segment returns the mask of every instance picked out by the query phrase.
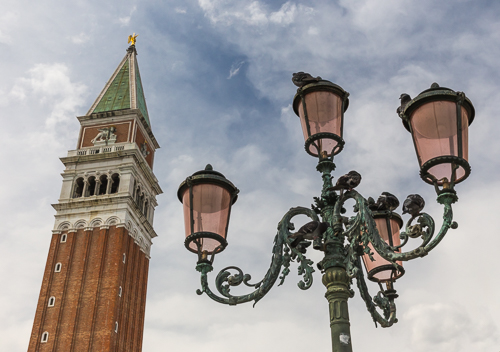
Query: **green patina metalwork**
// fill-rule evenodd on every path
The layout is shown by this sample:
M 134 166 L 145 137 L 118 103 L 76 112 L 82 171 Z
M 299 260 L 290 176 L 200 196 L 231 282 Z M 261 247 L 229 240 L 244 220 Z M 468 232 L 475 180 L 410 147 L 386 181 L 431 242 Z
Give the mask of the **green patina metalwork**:
M 291 260 L 296 260 L 299 264 L 299 275 L 303 275 L 303 279 L 297 285 L 302 289 L 308 289 L 312 284 L 313 279 L 312 274 L 314 270 L 312 267 L 313 262 L 305 257 L 303 253 L 296 248 L 289 247 L 291 240 L 289 240 L 290 230 L 295 229 L 291 219 L 298 215 L 305 215 L 316 221 L 319 219 L 316 213 L 310 209 L 302 207 L 291 208 L 285 215 L 278 225 L 278 232 L 274 240 L 273 253 L 270 267 L 262 280 L 254 284 L 250 284 L 251 276 L 248 274 L 244 274 L 242 270 L 234 266 L 227 267 L 221 270 L 216 278 L 216 287 L 218 291 L 223 297 L 218 296 L 209 289 L 207 277 L 208 272 L 212 271 L 212 265 L 208 263 L 199 263 L 196 268 L 201 272 L 201 279 L 202 289 L 196 292 L 200 295 L 204 292 L 211 298 L 217 302 L 232 305 L 253 301 L 255 305 L 261 298 L 265 296 L 279 278 L 281 279 L 279 286 L 283 283 L 289 272 L 289 264 Z M 230 292 L 230 287 L 240 285 L 242 282 L 245 286 L 256 288 L 253 292 L 249 294 L 241 296 L 233 296 Z M 233 275 L 230 270 L 237 271 Z
M 104 112 L 131 108 L 130 107 L 130 92 L 129 69 L 129 60 L 127 59 L 120 70 L 92 113 Z
M 93 113 L 112 111 L 132 108 L 130 97 L 131 97 L 130 66 L 130 58 L 127 58 L 117 74 L 94 110 Z M 141 112 L 150 127 L 150 122 L 147 108 L 142 84 L 137 61 L 135 61 L 135 77 L 131 78 L 135 81 L 135 91 L 137 107 Z
M 135 62 L 135 66 L 136 78 L 135 76 L 136 84 L 137 106 L 141 112 L 145 119 L 148 125 L 151 127 L 148 113 L 144 94 L 140 75 L 138 65 L 136 60 Z
M 356 279 L 358 289 L 374 322 L 388 328 L 397 322 L 395 300 L 398 296 L 390 284 L 385 290 L 380 285 L 380 290 L 373 298 L 369 293 L 361 265 L 361 256 L 366 253 L 373 260 L 369 245 L 382 257 L 389 261 L 397 270 L 403 269 L 396 261 L 406 261 L 427 255 L 443 238 L 450 228 L 456 228 L 451 207 L 458 199 L 453 189 L 438 189 L 437 201 L 444 206 L 443 224 L 435 237 L 435 221 L 427 214 L 422 212 L 412 216 L 406 225 L 405 231 L 401 233 L 402 245 L 392 247 L 385 243 L 379 235 L 368 201 L 356 191 L 352 190 L 339 194 L 332 190 L 332 171 L 336 168 L 331 158 L 323 158 L 318 162 L 317 170 L 322 173 L 323 185 L 321 196 L 314 198 L 315 203 L 312 208 L 296 207 L 287 212 L 278 225 L 278 232 L 275 237 L 270 268 L 262 280 L 254 284 L 250 284 L 251 276 L 234 266 L 227 267 L 221 270 L 216 278 L 216 287 L 221 297 L 210 290 L 207 275 L 214 268 L 208 262 L 200 262 L 196 267 L 201 273 L 201 290 L 196 291 L 200 295 L 204 293 L 217 302 L 232 305 L 254 301 L 254 305 L 268 293 L 278 279 L 281 286 L 290 271 L 290 263 L 295 261 L 299 264 L 298 273 L 304 277 L 297 285 L 302 289 L 307 289 L 313 284 L 313 262 L 306 257 L 307 239 L 295 247 L 291 246 L 290 231 L 295 230 L 291 219 L 298 215 L 305 215 L 315 221 L 319 221 L 319 217 L 330 225 L 319 240 L 313 241 L 313 248 L 324 252 L 324 258 L 316 265 L 324 273 L 322 281 L 327 288 L 326 296 L 330 309 L 330 321 L 333 352 L 352 352 L 347 300 L 355 294 L 351 287 L 352 279 Z M 255 289 L 252 293 L 240 296 L 232 296 L 229 289 L 242 283 Z M 355 215 L 350 218 L 342 216 L 345 211 L 343 204 L 350 199 L 355 201 Z M 420 246 L 407 252 L 400 251 L 408 242 L 410 238 L 419 238 L 423 241 Z
M 455 229 L 458 225 L 452 221 L 453 216 L 451 205 L 457 201 L 458 199 L 454 190 L 449 189 L 441 191 L 438 195 L 437 202 L 444 205 L 443 224 L 438 234 L 434 237 L 434 220 L 427 213 L 420 213 L 414 216 L 407 222 L 405 232 L 400 233 L 404 243 L 398 247 L 392 248 L 383 241 L 380 236 L 377 229 L 366 200 L 360 194 L 355 191 L 347 192 L 335 206 L 335 224 L 341 224 L 343 219 L 340 214 L 343 203 L 348 199 L 354 199 L 356 202 L 356 209 L 358 214 L 349 220 L 349 224 L 343 234 L 348 239 L 350 252 L 348 265 L 351 277 L 356 276 L 356 269 L 355 260 L 357 248 L 362 242 L 366 253 L 369 253 L 368 243 L 371 243 L 379 255 L 390 262 L 396 267 L 400 266 L 395 261 L 406 261 L 427 255 L 445 236 L 450 227 Z M 407 237 L 415 238 L 422 237 L 422 244 L 411 251 L 398 253 L 395 250 L 402 248 L 408 241 Z M 416 218 L 419 224 L 418 231 L 411 224 Z

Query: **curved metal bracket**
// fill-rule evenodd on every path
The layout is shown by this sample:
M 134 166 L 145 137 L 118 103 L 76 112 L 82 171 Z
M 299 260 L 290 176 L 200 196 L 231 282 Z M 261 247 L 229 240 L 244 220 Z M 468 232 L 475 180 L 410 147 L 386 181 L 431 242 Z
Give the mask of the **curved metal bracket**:
M 290 230 L 294 230 L 294 226 L 291 222 L 292 218 L 298 215 L 306 215 L 314 221 L 318 221 L 318 216 L 313 210 L 302 207 L 297 207 L 289 210 L 282 219 L 278 225 L 278 232 L 274 239 L 273 253 L 270 267 L 262 280 L 254 284 L 250 284 L 251 276 L 248 274 L 244 274 L 240 268 L 233 266 L 226 267 L 219 272 L 216 278 L 216 286 L 217 290 L 223 297 L 219 296 L 209 289 L 207 274 L 214 269 L 210 263 L 203 262 L 198 264 L 196 268 L 201 272 L 201 290 L 197 290 L 197 294 L 205 293 L 212 299 L 220 303 L 231 305 L 235 305 L 251 301 L 254 301 L 254 305 L 268 293 L 275 283 L 278 278 L 282 279 L 278 285 L 282 285 L 289 272 L 290 261 L 296 260 L 299 264 L 299 275 L 303 275 L 303 279 L 298 284 L 299 288 L 304 289 L 308 289 L 312 284 L 313 262 L 304 256 L 305 248 L 294 248 L 290 247 Z M 247 286 L 255 288 L 254 292 L 241 296 L 234 296 L 230 294 L 230 288 L 241 284 L 242 283 Z M 231 273 L 231 271 L 236 271 L 236 273 Z
M 355 191 L 351 191 L 344 194 L 343 196 L 335 206 L 334 213 L 334 223 L 341 223 L 342 219 L 340 212 L 342 206 L 347 199 L 353 199 L 356 201 L 357 215 L 350 219 L 349 224 L 344 234 L 349 239 L 351 249 L 348 260 L 352 263 L 356 262 L 357 248 L 361 243 L 364 247 L 364 251 L 371 257 L 370 251 L 367 243 L 371 243 L 379 255 L 393 264 L 396 268 L 399 267 L 396 261 L 406 261 L 427 255 L 444 237 L 450 228 L 457 228 L 457 223 L 452 221 L 453 217 L 451 204 L 455 203 L 458 199 L 454 191 L 442 192 L 438 195 L 437 202 L 444 205 L 443 223 L 438 234 L 434 237 L 435 224 L 433 219 L 427 213 L 421 213 L 417 214 L 410 219 L 407 224 L 406 229 L 401 235 L 403 242 L 400 246 L 395 247 L 391 247 L 382 240 L 379 234 L 367 202 L 360 194 Z M 421 237 L 423 241 L 421 245 L 414 249 L 406 252 L 397 253 L 408 241 L 408 237 L 416 238 Z M 357 275 L 356 266 L 352 264 L 348 266 L 348 272 L 352 278 Z M 413 221 L 416 217 L 419 225 L 411 225 Z

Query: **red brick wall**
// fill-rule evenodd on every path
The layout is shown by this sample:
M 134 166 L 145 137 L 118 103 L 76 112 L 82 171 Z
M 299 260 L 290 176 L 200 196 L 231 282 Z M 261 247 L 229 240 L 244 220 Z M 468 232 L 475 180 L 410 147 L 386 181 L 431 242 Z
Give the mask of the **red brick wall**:
M 136 124 L 136 130 L 137 128 L 135 139 L 135 141 L 139 148 L 146 142 L 146 139 L 143 134 L 140 128 Z M 147 143 L 147 149 L 149 152 L 148 156 L 145 158 L 152 170 L 153 168 L 153 163 L 155 150 Z
M 80 228 L 77 232 L 67 233 L 67 243 L 60 243 L 61 234 L 53 234 L 29 345 L 28 352 L 63 351 L 141 351 L 143 334 L 146 290 L 149 261 L 125 228 L 112 226 L 108 228 L 96 228 L 86 231 Z M 43 331 L 49 331 L 48 343 L 40 343 Z M 52 296 L 56 296 L 55 307 L 47 307 L 48 300 Z M 62 262 L 61 272 L 55 274 L 54 269 L 57 262 Z M 115 321 L 119 321 L 118 332 L 115 333 Z M 122 286 L 122 294 L 119 298 L 119 286 Z M 127 255 L 123 264 L 123 253 Z

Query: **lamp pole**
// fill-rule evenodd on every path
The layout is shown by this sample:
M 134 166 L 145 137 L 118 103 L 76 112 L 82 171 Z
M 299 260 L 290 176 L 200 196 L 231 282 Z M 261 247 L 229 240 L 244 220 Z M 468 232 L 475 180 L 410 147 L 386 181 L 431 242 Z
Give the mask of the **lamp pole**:
M 399 206 L 399 201 L 392 193 L 384 192 L 375 200 L 370 197 L 366 199 L 354 189 L 361 181 L 361 175 L 354 170 L 339 177 L 334 186 L 331 173 L 336 169 L 332 158 L 344 148 L 343 132 L 344 114 L 349 104 L 348 93 L 339 86 L 303 72 L 293 74 L 292 81 L 299 87 L 293 103 L 294 110 L 300 118 L 307 153 L 318 158 L 317 170 L 322 174 L 323 185 L 320 197 L 315 197 L 312 208 L 296 207 L 289 210 L 278 224 L 278 232 L 275 236 L 270 267 L 262 280 L 251 284 L 251 276 L 234 266 L 223 268 L 216 277 L 215 282 L 218 294 L 210 290 L 207 274 L 213 270 L 214 256 L 225 249 L 231 206 L 237 201 L 238 189 L 220 173 L 213 170 L 211 165 L 187 178 L 179 187 L 178 196 L 183 205 L 186 232 L 185 247 L 198 255 L 197 269 L 201 274 L 201 290 L 196 290 L 199 295 L 204 293 L 217 302 L 232 305 L 254 301 L 254 305 L 263 298 L 279 278 L 281 286 L 289 273 L 290 262 L 296 262 L 299 266 L 298 271 L 302 278 L 298 285 L 302 289 L 308 289 L 313 283 L 313 262 L 305 256 L 309 246 L 324 253 L 323 259 L 316 266 L 323 273 L 322 281 L 326 288 L 325 296 L 329 304 L 332 350 L 336 352 L 351 352 L 352 348 L 347 300 L 355 295 L 351 287 L 355 278 L 360 295 L 375 323 L 387 328 L 397 322 L 395 300 L 398 296 L 393 284 L 405 273 L 402 262 L 425 256 L 443 239 L 449 229 L 459 226 L 453 221 L 452 206 L 458 199 L 454 186 L 469 177 L 468 150 L 468 128 L 475 114 L 472 104 L 465 94 L 434 84 L 412 100 L 408 94 L 401 94 L 401 106 L 396 110 L 406 129 L 411 132 L 420 167 L 420 176 L 425 182 L 433 185 L 437 194 L 437 202 L 444 206 L 443 222 L 439 231 L 435 235 L 435 223 L 431 216 L 424 212 L 425 201 L 417 194 L 410 194 L 403 203 L 403 214 L 410 214 L 404 230 L 399 232 L 404 222 L 395 211 Z M 296 215 L 306 215 L 312 220 L 295 232 L 292 220 Z M 230 289 L 243 283 L 254 291 L 238 297 L 231 294 Z M 365 269 L 368 280 L 378 283 L 380 290 L 374 297 L 369 294 L 364 275 Z M 355 200 L 354 217 L 345 217 L 344 203 L 350 199 Z M 420 238 L 423 242 L 414 249 L 403 253 L 402 248 L 413 238 Z

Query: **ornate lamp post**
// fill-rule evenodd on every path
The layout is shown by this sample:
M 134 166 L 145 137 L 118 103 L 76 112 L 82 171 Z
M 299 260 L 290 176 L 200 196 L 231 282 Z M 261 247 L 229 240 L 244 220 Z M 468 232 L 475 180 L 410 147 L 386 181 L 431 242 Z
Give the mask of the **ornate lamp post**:
M 215 279 L 218 295 L 209 288 L 207 276 L 213 269 L 214 256 L 227 246 L 226 238 L 231 205 L 236 201 L 238 189 L 221 174 L 212 170 L 211 165 L 187 178 L 179 187 L 178 196 L 184 207 L 186 234 L 185 245 L 189 250 L 198 254 L 197 270 L 201 273 L 201 289 L 198 294 L 205 293 L 216 302 L 233 305 L 251 301 L 256 303 L 265 296 L 279 278 L 281 286 L 288 274 L 291 261 L 297 262 L 302 279 L 298 286 L 305 290 L 312 285 L 313 262 L 306 258 L 307 248 L 313 243 L 312 248 L 324 252 L 324 257 L 317 265 L 323 274 L 322 281 L 327 289 L 326 296 L 329 306 L 333 352 L 352 352 L 347 300 L 355 294 L 351 287 L 354 278 L 361 296 L 375 323 L 387 328 L 397 322 L 395 300 L 398 296 L 393 284 L 405 273 L 401 262 L 427 255 L 443 238 L 449 229 L 459 226 L 453 220 L 451 205 L 458 200 L 454 186 L 468 177 L 471 171 L 468 162 L 468 127 L 474 117 L 473 105 L 464 93 L 440 87 L 435 83 L 412 100 L 406 93 L 401 95 L 401 105 L 397 110 L 407 130 L 411 132 L 420 167 L 420 175 L 425 182 L 434 185 L 437 195 L 437 202 L 444 206 L 443 224 L 436 236 L 434 219 L 422 211 L 425 203 L 420 195 L 412 194 L 403 202 L 403 213 L 410 216 L 404 231 L 400 232 L 403 222 L 400 216 L 394 212 L 399 205 L 398 198 L 385 191 L 376 201 L 370 197 L 366 199 L 353 189 L 361 182 L 361 176 L 354 170 L 340 177 L 334 187 L 331 172 L 336 168 L 332 158 L 343 149 L 343 122 L 349 94 L 336 84 L 300 72 L 293 75 L 292 81 L 299 87 L 293 103 L 294 110 L 300 118 L 305 140 L 305 149 L 309 154 L 318 158 L 317 170 L 322 174 L 323 186 L 320 198 L 315 196 L 313 208 L 297 207 L 287 212 L 278 225 L 278 232 L 275 236 L 271 266 L 262 280 L 256 283 L 250 283 L 251 277 L 235 266 L 222 269 Z M 291 219 L 299 214 L 306 215 L 312 220 L 295 233 Z M 379 284 L 380 291 L 373 297 L 369 294 L 363 272 L 363 260 L 368 279 Z M 233 296 L 229 289 L 242 283 L 255 290 L 247 295 Z M 349 218 L 342 216 L 345 211 L 343 205 L 349 199 L 355 200 L 355 215 Z M 422 243 L 413 250 L 401 252 L 411 238 L 421 238 Z

